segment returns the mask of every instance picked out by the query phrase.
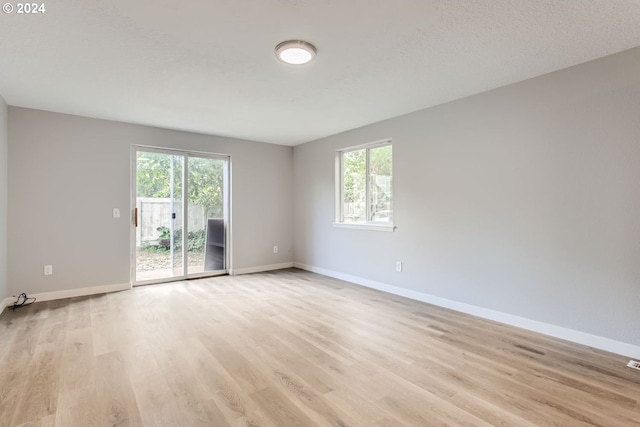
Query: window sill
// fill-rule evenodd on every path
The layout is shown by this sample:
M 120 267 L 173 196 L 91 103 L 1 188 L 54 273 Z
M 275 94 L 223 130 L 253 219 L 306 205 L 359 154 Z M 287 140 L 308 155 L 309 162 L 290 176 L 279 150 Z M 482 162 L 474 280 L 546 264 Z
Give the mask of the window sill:
M 335 227 L 340 228 L 360 229 L 365 230 L 388 232 L 394 232 L 397 226 L 384 224 L 360 223 L 345 223 L 335 222 L 331 224 Z

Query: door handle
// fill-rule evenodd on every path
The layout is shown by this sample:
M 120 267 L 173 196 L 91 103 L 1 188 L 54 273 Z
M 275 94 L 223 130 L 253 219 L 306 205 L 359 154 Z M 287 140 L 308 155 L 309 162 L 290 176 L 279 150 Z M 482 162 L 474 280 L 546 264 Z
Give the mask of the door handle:
M 136 229 L 138 226 L 138 209 L 136 206 L 134 214 L 134 222 Z

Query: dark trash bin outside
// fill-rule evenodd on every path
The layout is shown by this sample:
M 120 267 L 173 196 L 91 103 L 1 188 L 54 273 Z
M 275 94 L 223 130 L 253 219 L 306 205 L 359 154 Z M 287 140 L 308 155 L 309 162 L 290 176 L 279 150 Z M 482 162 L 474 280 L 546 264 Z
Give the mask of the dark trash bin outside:
M 205 251 L 205 271 L 216 271 L 225 269 L 225 229 L 224 220 L 220 218 L 209 218 L 207 221 L 207 235 Z

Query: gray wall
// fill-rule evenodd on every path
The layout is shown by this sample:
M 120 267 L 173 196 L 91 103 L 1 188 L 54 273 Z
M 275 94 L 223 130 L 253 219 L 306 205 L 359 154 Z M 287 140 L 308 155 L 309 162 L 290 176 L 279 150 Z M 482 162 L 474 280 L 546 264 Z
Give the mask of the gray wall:
M 304 264 L 576 330 L 640 346 L 640 329 L 637 325 L 640 302 L 640 47 L 622 53 L 461 100 L 298 146 L 294 150 L 294 261 Z M 394 145 L 395 233 L 332 228 L 334 212 L 334 150 L 391 136 Z M 394 272 L 396 259 L 404 262 L 403 273 Z
M 0 95 L 0 303 L 9 295 L 7 289 L 7 204 L 8 176 L 7 171 L 8 167 L 7 154 L 8 150 L 7 133 L 8 106 Z
M 38 293 L 129 282 L 130 248 L 130 147 L 134 144 L 227 154 L 232 156 L 232 183 L 233 269 L 240 269 L 292 261 L 292 148 L 283 146 L 175 131 L 13 107 L 9 107 L 9 231 L 8 236 L 9 252 L 8 287 L 10 292 Z M 44 264 L 53 264 L 54 276 L 43 276 Z M 121 208 L 122 218 L 113 220 L 111 211 L 115 207 Z M 272 246 L 280 245 L 279 254 L 272 254 Z

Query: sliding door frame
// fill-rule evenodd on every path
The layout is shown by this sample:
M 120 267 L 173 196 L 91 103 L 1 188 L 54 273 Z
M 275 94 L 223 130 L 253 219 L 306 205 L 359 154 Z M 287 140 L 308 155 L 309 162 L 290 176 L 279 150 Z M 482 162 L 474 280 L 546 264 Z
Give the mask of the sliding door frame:
M 232 244 L 231 205 L 231 156 L 222 154 L 138 145 L 131 145 L 131 184 L 130 188 L 131 196 L 130 217 L 131 221 L 130 244 L 130 278 L 132 286 L 137 286 L 186 280 L 191 279 L 217 276 L 227 274 L 232 270 Z M 165 278 L 140 281 L 136 280 L 136 256 L 137 252 L 136 241 L 136 231 L 137 165 L 137 152 L 147 152 L 171 155 L 184 156 L 184 162 L 182 180 L 182 216 L 183 220 L 182 237 L 182 248 L 184 252 L 182 258 L 183 275 Z M 221 270 L 189 274 L 188 269 L 188 177 L 188 157 L 206 158 L 223 161 L 223 215 L 225 227 L 224 232 L 225 245 L 224 247 L 225 269 Z

